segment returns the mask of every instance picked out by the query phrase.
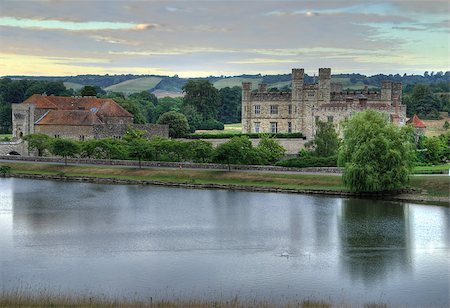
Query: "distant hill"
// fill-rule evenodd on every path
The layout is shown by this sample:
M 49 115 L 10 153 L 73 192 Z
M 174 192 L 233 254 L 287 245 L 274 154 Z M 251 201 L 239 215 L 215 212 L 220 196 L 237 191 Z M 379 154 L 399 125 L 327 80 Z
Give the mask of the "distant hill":
M 7 76 L 13 79 L 24 79 L 43 80 L 60 81 L 64 82 L 65 86 L 76 91 L 85 85 L 99 86 L 106 91 L 122 92 L 128 94 L 144 91 L 156 92 L 159 96 L 163 95 L 172 96 L 180 96 L 182 92 L 182 88 L 188 80 L 199 79 L 208 80 L 213 83 L 216 88 L 220 89 L 226 87 L 241 86 L 243 81 L 247 81 L 252 82 L 252 88 L 256 89 L 258 84 L 263 82 L 268 84 L 268 88 L 280 88 L 291 87 L 291 74 L 267 75 L 261 75 L 217 76 L 211 76 L 203 78 L 181 78 L 177 76 L 143 75 L 136 75 L 129 74 L 125 75 L 82 75 L 61 77 L 35 76 Z M 450 71 L 419 75 L 392 75 L 379 74 L 371 76 L 367 76 L 359 74 L 336 74 L 332 75 L 332 82 L 338 82 L 342 83 L 344 89 L 362 89 L 366 85 L 370 88 L 378 88 L 382 80 L 401 81 L 405 86 L 419 83 L 422 84 L 433 84 L 441 82 L 450 82 Z M 305 83 L 313 83 L 317 78 L 313 76 L 305 75 Z

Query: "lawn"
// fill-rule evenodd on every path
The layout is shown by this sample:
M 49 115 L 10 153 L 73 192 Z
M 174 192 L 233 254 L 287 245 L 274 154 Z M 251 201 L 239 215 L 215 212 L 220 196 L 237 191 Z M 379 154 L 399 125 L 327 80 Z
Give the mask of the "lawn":
M 10 138 L 12 138 L 12 134 L 0 134 L 0 141 L 4 140 L 6 138 L 12 139 Z
M 418 174 L 435 173 L 444 173 L 444 170 L 446 174 L 450 168 L 450 163 L 446 164 L 437 165 L 429 166 L 418 166 L 413 168 L 414 173 Z
M 240 123 L 235 123 L 231 124 L 225 124 L 224 126 L 224 130 L 196 130 L 196 132 L 194 133 L 210 134 L 232 133 L 234 133 L 238 134 L 242 132 L 242 124 Z
M 441 118 L 443 119 L 437 120 L 422 120 L 426 126 L 425 135 L 428 136 L 436 136 L 450 132 L 450 129 L 444 129 L 443 126 L 446 120 L 450 123 L 450 117 L 449 117 L 447 112 L 441 112 Z
M 214 82 L 214 86 L 218 89 L 229 87 L 237 86 L 241 87 L 242 86 L 242 82 L 251 82 L 252 84 L 252 90 L 254 90 L 258 88 L 258 84 L 262 83 L 263 78 L 253 78 L 233 77 L 229 77 L 231 78 L 226 78 L 218 80 L 219 81 Z
M 73 89 L 75 91 L 81 90 L 84 86 L 84 85 L 78 83 L 68 82 L 63 82 L 63 83 L 67 90 L 68 89 Z

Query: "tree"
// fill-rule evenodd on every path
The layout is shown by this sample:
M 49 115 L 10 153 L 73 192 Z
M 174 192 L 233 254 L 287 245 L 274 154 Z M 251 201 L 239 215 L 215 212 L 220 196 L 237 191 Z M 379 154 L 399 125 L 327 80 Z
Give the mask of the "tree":
M 270 137 L 266 135 L 263 135 L 258 145 L 257 149 L 266 162 L 272 164 L 276 162 L 282 158 L 285 154 L 286 150 L 281 146 L 275 138 Z
M 328 157 L 333 156 L 337 154 L 339 148 L 340 142 L 337 132 L 335 130 L 333 123 L 318 121 L 317 124 L 317 130 L 314 139 L 307 143 L 305 146 L 313 149 L 313 154 L 318 157 Z
M 11 119 L 12 113 L 12 107 L 10 103 L 5 103 L 1 101 L 1 96 L 0 99 L 0 134 L 7 134 L 11 133 L 12 129 L 12 117 Z
M 374 110 L 368 110 L 357 114 L 348 121 L 344 123 L 344 137 L 342 145 L 339 152 L 339 165 L 344 167 L 343 180 L 344 184 L 353 191 L 360 192 L 372 192 L 398 189 L 403 187 L 407 183 L 413 160 L 413 135 L 411 127 L 397 127 L 388 121 L 387 116 Z
M 81 90 L 81 96 L 96 96 L 97 94 L 97 92 L 94 86 L 92 86 L 86 85 L 88 86 L 84 86 Z
M 26 135 L 23 139 L 28 142 L 28 150 L 30 151 L 37 150 L 38 152 L 38 156 L 42 156 L 43 152 L 50 149 L 51 145 L 52 138 L 45 134 L 28 134 L 30 135 Z
M 189 143 L 191 156 L 194 162 L 200 162 L 204 163 L 211 160 L 214 151 L 213 147 L 211 143 L 203 140 L 196 140 Z
M 446 120 L 443 126 L 444 129 L 447 130 L 450 128 L 450 125 L 448 121 Z
M 133 158 L 137 158 L 139 162 L 139 168 L 142 168 L 141 164 L 141 160 L 143 159 L 150 158 L 154 155 L 154 149 L 151 145 L 148 140 L 140 138 L 138 138 L 131 140 L 128 144 L 129 152 L 129 156 Z
M 65 165 L 67 165 L 67 157 L 75 157 L 79 152 L 80 148 L 78 143 L 72 140 L 66 139 L 56 139 L 52 142 L 51 148 L 51 152 L 55 155 L 64 157 L 65 161 Z
M 219 106 L 219 121 L 226 123 L 237 123 L 241 121 L 241 101 L 242 91 L 240 87 L 235 86 L 231 88 L 230 87 L 226 87 L 219 90 L 220 105 Z
M 164 124 L 169 125 L 169 136 L 173 138 L 180 138 L 186 136 L 189 132 L 189 125 L 186 116 L 178 112 L 172 111 L 162 114 L 156 123 L 160 124 Z
M 184 105 L 190 105 L 196 108 L 197 112 L 201 113 L 204 120 L 213 119 L 218 119 L 218 108 L 220 100 L 218 90 L 207 80 L 190 80 L 183 86 L 183 90 L 185 94 L 183 102 Z
M 249 138 L 245 136 L 237 136 L 232 138 L 228 141 L 218 146 L 215 150 L 214 160 L 219 163 L 227 163 L 229 171 L 231 171 L 231 164 L 244 164 L 253 163 L 257 156 Z
M 190 105 L 187 105 L 182 107 L 180 112 L 184 114 L 186 117 L 190 128 L 190 132 L 192 133 L 196 131 L 196 130 L 200 128 L 203 122 L 203 116 L 198 112 L 197 112 L 196 108 Z

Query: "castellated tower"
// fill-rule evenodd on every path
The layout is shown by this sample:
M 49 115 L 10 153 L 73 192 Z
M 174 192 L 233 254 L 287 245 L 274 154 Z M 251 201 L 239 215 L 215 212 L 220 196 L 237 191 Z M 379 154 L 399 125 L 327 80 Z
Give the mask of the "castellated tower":
M 292 70 L 292 104 L 294 107 L 294 124 L 296 128 L 302 130 L 304 121 L 303 116 L 305 113 L 303 109 L 304 107 L 302 103 L 303 96 L 304 74 L 304 69 L 294 68 Z
M 392 99 L 393 101 L 396 97 L 400 103 L 401 101 L 402 103 L 402 83 L 400 82 L 392 82 L 392 89 L 391 94 L 392 92 Z
M 13 129 L 13 138 L 21 138 L 26 135 L 34 133 L 35 111 L 35 105 L 31 104 L 12 104 Z
M 381 100 L 384 101 L 392 101 L 392 82 L 390 81 L 385 80 L 381 82 Z
M 318 97 L 319 105 L 325 103 L 330 103 L 331 81 L 331 68 L 319 68 L 319 76 L 318 93 Z
M 243 82 L 242 85 L 242 132 L 245 133 L 250 133 L 251 131 L 251 85 L 253 85 L 249 82 Z

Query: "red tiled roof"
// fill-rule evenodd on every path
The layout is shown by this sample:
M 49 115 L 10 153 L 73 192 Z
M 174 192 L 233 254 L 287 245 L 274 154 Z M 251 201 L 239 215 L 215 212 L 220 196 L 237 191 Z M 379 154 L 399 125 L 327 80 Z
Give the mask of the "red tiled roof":
M 86 126 L 90 126 L 96 124 L 102 124 L 102 122 L 97 115 L 89 110 L 51 110 L 41 118 L 34 124 L 39 125 L 69 125 Z
M 412 125 L 416 128 L 426 128 L 426 127 L 422 120 L 420 120 L 418 116 L 415 113 L 413 117 L 407 121 L 407 124 L 414 124 Z
M 36 105 L 36 108 L 41 109 L 71 110 L 89 110 L 95 113 L 101 110 L 98 114 L 99 116 L 116 117 L 133 117 L 133 115 L 128 112 L 113 100 L 108 98 L 84 97 L 74 97 L 52 96 L 46 96 L 35 94 L 23 102 Z

